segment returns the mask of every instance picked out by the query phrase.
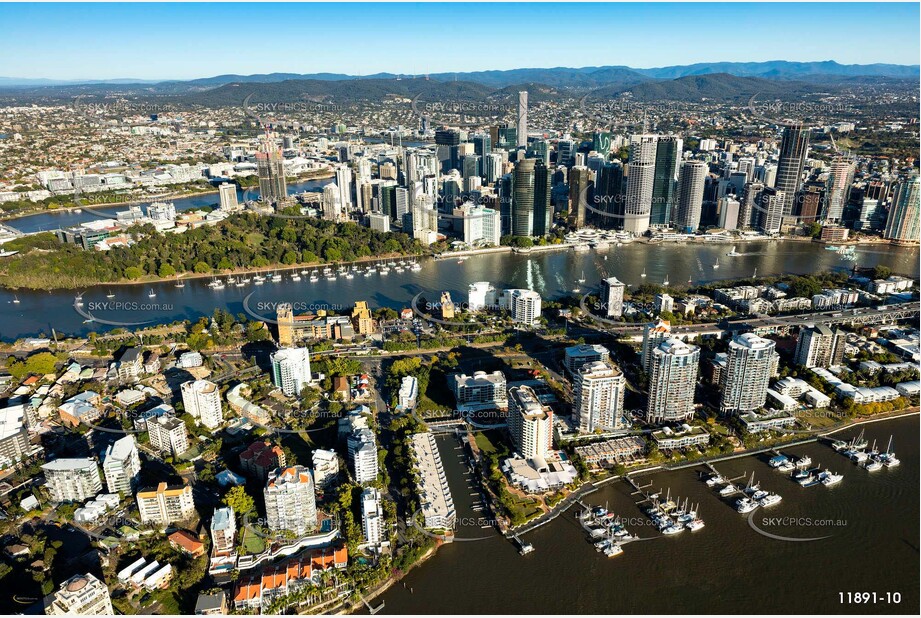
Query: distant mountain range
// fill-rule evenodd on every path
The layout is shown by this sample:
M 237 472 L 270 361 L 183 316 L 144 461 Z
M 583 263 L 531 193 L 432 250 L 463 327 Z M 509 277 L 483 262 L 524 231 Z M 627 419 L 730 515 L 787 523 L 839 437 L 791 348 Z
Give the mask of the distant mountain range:
M 467 81 L 497 88 L 528 82 L 539 83 L 558 88 L 596 88 L 604 86 L 627 86 L 654 79 L 673 79 L 691 76 L 718 74 L 778 80 L 831 80 L 857 76 L 919 79 L 919 65 L 872 64 L 860 65 L 846 65 L 831 61 L 806 62 L 768 61 L 746 63 L 732 62 L 703 63 L 646 69 L 637 69 L 624 66 L 533 68 L 527 68 L 497 71 L 484 71 L 428 74 L 429 79 L 443 81 Z M 271 73 L 248 75 L 229 74 L 190 80 L 168 80 L 164 81 L 129 79 L 93 80 L 55 80 L 0 77 L 0 88 L 30 88 L 96 85 L 123 87 L 128 85 L 147 86 L 153 91 L 170 92 L 198 90 L 217 87 L 231 83 L 271 83 L 296 80 L 333 81 L 408 78 L 413 76 L 405 74 L 380 73 L 364 76 L 330 73 L 301 74 L 289 73 Z

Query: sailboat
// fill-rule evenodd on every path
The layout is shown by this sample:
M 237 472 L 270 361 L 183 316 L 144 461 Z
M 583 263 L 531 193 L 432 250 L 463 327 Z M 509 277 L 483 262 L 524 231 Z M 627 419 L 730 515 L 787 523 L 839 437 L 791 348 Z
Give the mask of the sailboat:
M 14 299 L 11 301 L 15 304 L 19 304 L 20 303 L 20 299 L 19 301 L 18 296 L 14 295 Z
M 713 265 L 713 269 L 718 269 L 720 266 L 718 259 L 717 259 Z
M 180 280 L 178 274 L 177 276 L 175 286 L 177 288 L 184 288 L 185 286 L 185 282 Z
M 106 296 L 107 298 L 111 299 L 115 297 L 115 296 L 114 292 L 110 289 Z
M 640 278 L 646 278 L 647 274 L 646 273 L 645 267 L 644 269 L 640 276 L 642 277 Z
M 156 295 L 155 291 L 151 288 L 148 294 L 149 299 L 150 298 L 152 298 L 156 297 Z
M 687 280 L 688 285 L 692 285 L 692 278 L 690 275 L 688 280 L 688 282 Z
M 584 274 L 584 269 L 581 274 L 581 277 L 577 280 L 579 284 L 584 284 L 586 280 Z
M 663 286 L 667 286 L 666 287 L 670 285 L 668 275 L 666 275 L 663 281 Z
M 728 256 L 733 257 L 740 256 L 741 254 L 737 252 L 737 247 L 733 246 L 731 251 L 726 254 Z

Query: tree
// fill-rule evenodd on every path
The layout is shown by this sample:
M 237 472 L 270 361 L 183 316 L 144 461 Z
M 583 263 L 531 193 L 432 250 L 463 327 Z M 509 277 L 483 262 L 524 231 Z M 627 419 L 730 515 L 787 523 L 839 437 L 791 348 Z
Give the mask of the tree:
M 874 268 L 873 273 L 874 279 L 885 279 L 891 276 L 892 272 L 890 268 L 882 265 L 879 265 Z
M 203 274 L 208 272 L 212 269 L 206 262 L 200 261 L 194 265 L 194 271 L 199 274 Z
M 132 280 L 136 280 L 141 278 L 145 274 L 142 269 L 138 267 L 133 266 L 125 269 L 125 277 Z
M 163 263 L 160 267 L 158 271 L 158 275 L 162 278 L 170 277 L 176 274 L 176 269 L 172 265 L 168 263 Z
M 224 505 L 231 507 L 238 515 L 245 515 L 253 511 L 255 507 L 253 498 L 247 494 L 244 486 L 235 486 L 225 495 L 222 501 Z

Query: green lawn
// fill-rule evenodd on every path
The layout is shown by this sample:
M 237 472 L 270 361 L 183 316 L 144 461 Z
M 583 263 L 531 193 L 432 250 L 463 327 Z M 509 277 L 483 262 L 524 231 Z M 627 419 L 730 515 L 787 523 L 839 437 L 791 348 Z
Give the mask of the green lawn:
M 477 432 L 475 435 L 475 441 L 478 447 L 484 454 L 491 454 L 498 450 L 486 434 L 486 432 Z
M 244 535 L 241 544 L 247 554 L 257 554 L 265 549 L 264 539 L 246 528 L 244 528 Z

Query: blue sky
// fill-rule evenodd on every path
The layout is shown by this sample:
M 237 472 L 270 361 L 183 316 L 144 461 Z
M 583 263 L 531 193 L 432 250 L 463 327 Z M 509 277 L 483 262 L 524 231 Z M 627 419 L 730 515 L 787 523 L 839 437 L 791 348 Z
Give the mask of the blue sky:
M 0 4 L 0 77 L 76 79 L 97 78 L 184 79 L 230 73 L 245 74 L 273 72 L 370 74 L 383 71 L 408 74 L 532 67 L 622 65 L 643 68 L 710 61 L 833 60 L 843 63 L 882 63 L 918 64 L 920 6 L 916 3 L 888 4 L 836 3 L 784 4 L 572 4 L 556 2 L 545 4 L 218 4 Z

